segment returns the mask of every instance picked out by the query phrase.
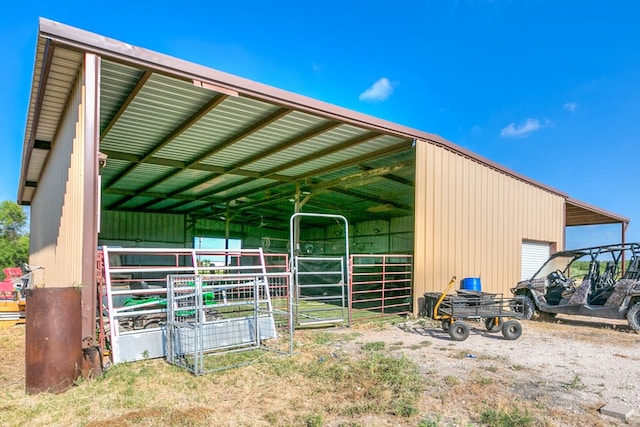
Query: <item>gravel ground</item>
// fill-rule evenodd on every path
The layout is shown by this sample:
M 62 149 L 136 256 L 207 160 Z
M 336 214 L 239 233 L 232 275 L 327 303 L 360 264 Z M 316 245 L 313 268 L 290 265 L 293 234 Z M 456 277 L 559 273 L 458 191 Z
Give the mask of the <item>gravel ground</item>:
M 519 339 L 511 341 L 504 339 L 501 333 L 489 333 L 481 322 L 470 322 L 472 329 L 469 337 L 464 341 L 455 341 L 432 320 L 420 319 L 376 329 L 368 328 L 357 329 L 360 334 L 354 343 L 341 344 L 339 351 L 357 351 L 366 342 L 384 342 L 390 351 L 408 356 L 417 363 L 423 373 L 435 383 L 471 384 L 490 381 L 499 386 L 496 399 L 509 397 L 530 403 L 549 412 L 547 423 L 554 426 L 598 424 L 603 426 L 625 424 L 614 418 L 599 414 L 598 409 L 606 404 L 613 403 L 634 409 L 634 414 L 627 421 L 627 425 L 640 425 L 640 335 L 629 329 L 625 321 L 595 321 L 591 318 L 558 316 L 555 320 L 522 321 L 523 333 Z M 439 387 L 431 387 L 425 394 L 433 394 Z M 444 425 L 457 425 L 451 419 L 446 423 L 446 415 Z

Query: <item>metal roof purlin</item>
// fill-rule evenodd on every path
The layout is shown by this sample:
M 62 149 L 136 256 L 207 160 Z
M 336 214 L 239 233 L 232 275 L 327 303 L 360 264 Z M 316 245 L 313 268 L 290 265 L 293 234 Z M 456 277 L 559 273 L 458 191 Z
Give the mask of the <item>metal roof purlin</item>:
M 186 164 L 183 168 L 172 171 L 166 174 L 146 185 L 135 192 L 134 197 L 147 191 L 157 185 L 177 175 L 185 170 L 190 168 L 218 152 L 230 146 L 234 143 L 263 128 L 289 114 L 291 110 L 287 109 L 279 109 L 248 127 L 243 129 L 238 133 L 221 143 L 216 145 L 213 149 L 209 150 Z M 112 204 L 109 208 L 112 209 L 122 205 L 132 198 L 125 197 Z M 225 97 L 227 95 L 220 95 Z
M 391 174 L 395 172 L 415 165 L 415 160 L 410 160 L 393 165 L 386 166 L 361 172 L 329 181 L 317 183 L 310 186 L 312 191 L 318 189 L 338 186 L 340 184 L 348 184 L 354 181 L 357 181 L 374 177 L 379 177 L 382 175 Z
M 405 210 L 411 212 L 413 212 L 414 207 L 409 205 L 401 204 L 397 202 L 385 199 L 385 198 L 366 195 L 352 190 L 348 190 L 337 187 L 331 187 L 326 190 L 340 193 L 352 197 L 357 198 L 368 201 L 374 202 L 378 204 L 387 205 L 393 205 L 394 208 Z
M 362 156 L 325 167 L 303 174 L 293 177 L 287 182 L 282 182 L 278 184 L 269 184 L 243 192 L 238 193 L 226 198 L 212 200 L 210 197 L 215 194 L 237 186 L 237 183 L 224 189 L 218 188 L 202 196 L 192 201 L 201 200 L 205 200 L 217 203 L 228 203 L 237 199 L 259 193 L 266 190 L 274 190 L 292 182 L 301 181 L 309 177 L 334 170 L 358 164 L 365 161 L 381 157 L 386 155 L 406 150 L 410 147 L 405 144 L 397 144 Z M 262 178 L 267 178 L 272 179 L 274 173 L 269 172 L 269 176 L 262 176 Z M 183 202 L 171 207 L 173 208 L 185 204 Z M 368 134 L 370 139 L 380 135 L 372 135 Z M 246 179 L 243 183 L 251 182 L 253 179 Z M 354 140 L 362 138 L 366 140 L 365 135 L 354 139 Z M 291 167 L 288 163 L 287 167 Z
M 286 164 L 286 165 L 271 169 L 260 174 L 260 178 L 271 179 L 275 180 L 278 172 L 306 162 L 310 160 L 322 157 L 328 155 L 345 148 L 360 144 L 377 137 L 382 136 L 374 131 L 366 134 L 356 137 L 335 147 L 329 147 L 323 150 L 308 155 Z M 360 163 L 360 162 L 383 156 L 392 152 L 400 151 L 397 145 L 390 147 L 369 154 L 345 161 L 339 163 L 335 168 L 342 168 Z M 273 189 L 292 181 L 298 181 L 307 177 L 305 173 L 304 176 L 293 177 L 283 183 L 277 184 L 270 184 L 244 192 L 238 193 L 219 201 L 227 203 L 236 199 L 258 193 L 267 189 Z M 252 181 L 252 179 L 247 179 L 242 182 L 226 187 L 219 187 L 201 195 L 200 199 L 205 199 L 213 195 Z M 318 170 L 328 170 L 333 168 L 324 167 Z M 402 148 L 407 149 L 406 144 Z
M 254 154 L 248 158 L 242 160 L 233 165 L 232 167 L 228 168 L 227 173 L 232 173 L 242 167 L 250 164 L 267 156 L 275 154 L 297 144 L 322 134 L 343 125 L 338 122 L 331 121 L 303 133 L 270 148 Z
M 235 174 L 246 175 L 246 171 L 242 171 L 241 167 L 248 165 L 268 155 L 271 155 L 284 150 L 294 145 L 324 133 L 341 125 L 341 123 L 335 122 L 329 122 L 296 136 L 277 145 L 264 150 L 238 162 L 231 167 L 227 168 L 221 173 L 214 173 L 195 182 L 190 183 L 178 189 L 167 193 L 165 198 L 170 198 L 176 195 L 205 183 L 223 174 Z M 159 199 L 150 201 L 139 206 L 142 209 L 149 207 L 161 201 L 163 199 Z M 217 187 L 215 191 L 220 192 L 226 191 L 229 188 L 223 187 Z M 231 188 L 237 186 L 238 182 L 227 187 Z M 245 183 L 251 181 L 250 177 Z M 260 175 L 256 173 L 256 179 Z
M 212 98 L 193 115 L 183 122 L 161 141 L 139 159 L 139 161 L 123 171 L 119 174 L 110 182 L 104 187 L 107 189 L 113 187 L 116 183 L 137 168 L 139 164 L 143 163 L 180 135 L 191 127 L 195 123 L 205 116 L 224 100 L 227 98 L 227 95 L 218 94 Z
M 313 170 L 293 177 L 294 181 L 303 180 L 315 176 L 316 176 L 346 167 L 354 165 L 391 154 L 407 150 L 410 148 L 404 143 L 400 143 L 358 157 Z
M 308 186 L 312 193 L 322 190 L 323 193 L 326 188 L 333 187 L 339 184 L 343 184 L 349 182 L 353 185 L 356 185 L 355 181 L 369 180 L 374 179 L 381 179 L 383 175 L 412 166 L 414 163 L 412 159 L 392 166 L 387 166 L 358 173 L 329 182 Z M 291 197 L 291 193 L 283 193 L 285 192 L 274 195 L 252 202 L 243 203 L 237 207 L 237 209 L 256 206 L 277 200 Z M 228 204 L 234 200 L 269 189 L 274 190 L 284 184 L 264 186 L 259 190 L 254 189 L 245 194 L 240 195 L 236 194 L 231 198 L 217 201 L 217 203 L 223 203 Z
M 415 183 L 412 181 L 408 179 L 391 174 L 385 174 L 387 175 L 383 175 L 383 177 L 391 181 L 397 182 L 397 183 L 413 187 L 415 187 Z M 375 168 L 364 165 L 358 165 L 359 168 L 366 171 L 370 170 Z
M 282 171 L 305 163 L 311 160 L 321 158 L 347 148 L 352 147 L 381 136 L 381 134 L 376 132 L 370 132 L 341 143 L 339 145 L 328 147 L 324 149 L 299 158 L 294 161 L 289 162 L 285 165 L 276 167 L 262 172 L 261 177 L 268 178 Z

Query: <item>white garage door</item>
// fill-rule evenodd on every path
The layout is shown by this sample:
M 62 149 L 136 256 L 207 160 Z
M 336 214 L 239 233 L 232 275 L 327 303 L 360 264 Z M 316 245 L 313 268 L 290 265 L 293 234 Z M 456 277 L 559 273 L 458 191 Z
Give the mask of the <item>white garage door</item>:
M 530 279 L 539 269 L 549 257 L 551 253 L 551 243 L 542 242 L 522 241 L 522 248 L 521 273 L 521 280 Z

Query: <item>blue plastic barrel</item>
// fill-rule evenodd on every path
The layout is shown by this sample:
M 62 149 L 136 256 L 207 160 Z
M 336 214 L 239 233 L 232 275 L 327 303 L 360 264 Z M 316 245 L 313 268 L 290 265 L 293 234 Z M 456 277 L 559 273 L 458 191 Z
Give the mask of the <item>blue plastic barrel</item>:
M 481 282 L 480 278 L 465 278 L 461 280 L 460 289 L 465 290 L 477 291 L 480 292 L 481 290 Z

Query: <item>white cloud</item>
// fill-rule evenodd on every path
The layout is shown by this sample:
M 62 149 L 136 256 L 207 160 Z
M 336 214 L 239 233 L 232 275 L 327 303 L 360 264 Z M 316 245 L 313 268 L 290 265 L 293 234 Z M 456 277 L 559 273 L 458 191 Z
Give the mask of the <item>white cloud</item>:
M 551 121 L 546 120 L 542 123 L 537 119 L 527 118 L 524 124 L 518 125 L 512 122 L 507 126 L 501 130 L 500 135 L 502 137 L 523 137 L 544 127 L 551 125 Z
M 568 111 L 573 112 L 577 109 L 578 106 L 577 103 L 573 102 L 568 102 L 563 105 L 563 108 Z
M 391 95 L 393 91 L 393 87 L 389 80 L 386 77 L 382 77 L 374 83 L 374 84 L 359 95 L 359 101 L 384 101 Z

